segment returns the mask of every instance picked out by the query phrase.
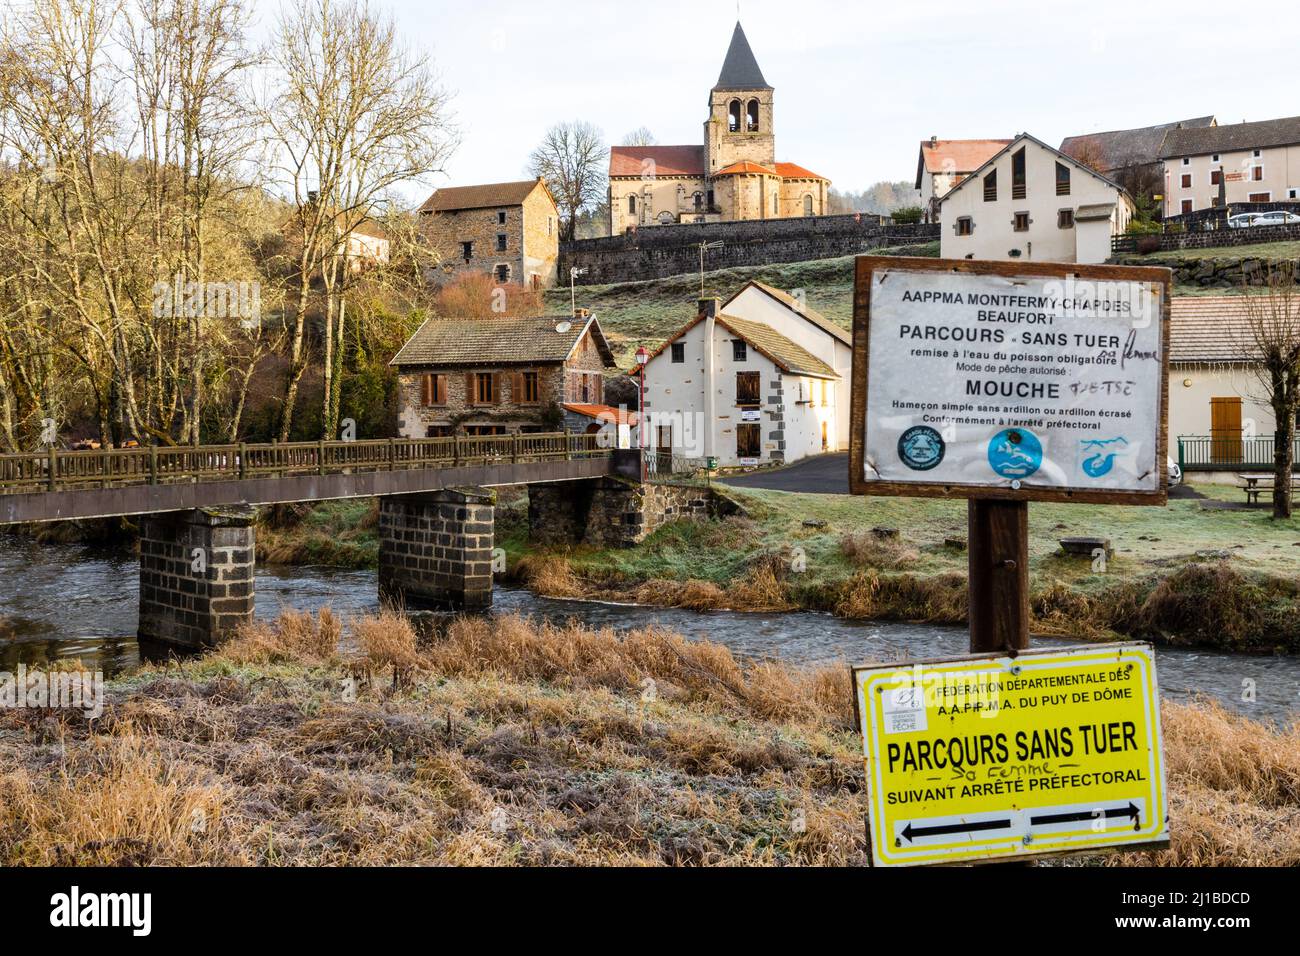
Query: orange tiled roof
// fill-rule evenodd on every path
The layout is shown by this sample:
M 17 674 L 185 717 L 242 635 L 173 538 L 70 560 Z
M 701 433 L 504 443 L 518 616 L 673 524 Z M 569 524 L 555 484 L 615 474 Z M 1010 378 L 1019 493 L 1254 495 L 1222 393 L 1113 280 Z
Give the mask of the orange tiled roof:
M 565 403 L 563 407 L 580 415 L 597 420 L 613 421 L 620 425 L 624 424 L 635 426 L 638 420 L 637 412 L 605 405 L 570 403 Z
M 785 163 L 779 162 L 775 164 L 777 174 L 784 179 L 810 179 L 825 180 L 826 178 L 794 163 Z
M 929 140 L 921 142 L 921 150 L 926 171 L 930 173 L 942 173 L 946 171 L 956 173 L 971 173 L 978 169 L 1001 150 L 1013 141 L 1009 139 L 980 139 L 976 140 L 940 140 L 933 142 Z
M 703 176 L 705 172 L 704 148 L 700 146 L 679 145 L 675 146 L 615 146 L 610 149 L 609 176 L 614 177 L 640 177 L 645 175 L 651 163 L 656 176 Z
M 742 161 L 724 168 L 713 174 L 715 178 L 723 176 L 742 174 L 777 175 L 774 169 L 749 161 Z

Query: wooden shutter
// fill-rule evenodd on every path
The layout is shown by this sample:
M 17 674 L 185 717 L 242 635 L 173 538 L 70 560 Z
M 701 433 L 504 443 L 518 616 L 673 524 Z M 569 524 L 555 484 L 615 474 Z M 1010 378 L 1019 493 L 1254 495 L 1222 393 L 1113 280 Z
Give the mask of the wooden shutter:
M 504 400 L 503 389 L 505 373 L 492 373 L 492 403 L 498 405 L 502 404 Z
M 435 376 L 428 374 L 422 375 L 422 403 L 426 406 L 430 406 L 434 404 L 435 381 Z
M 476 385 L 476 374 L 470 371 L 466 376 L 466 404 L 472 406 L 477 404 Z
M 1242 400 L 1240 396 L 1211 398 L 1211 463 L 1230 465 L 1242 463 Z

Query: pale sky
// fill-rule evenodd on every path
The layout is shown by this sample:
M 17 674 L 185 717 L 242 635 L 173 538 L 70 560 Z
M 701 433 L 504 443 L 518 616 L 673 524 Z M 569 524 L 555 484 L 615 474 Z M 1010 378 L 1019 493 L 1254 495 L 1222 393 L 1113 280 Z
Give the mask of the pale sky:
M 1066 135 L 1141 126 L 1212 114 L 1225 123 L 1300 115 L 1300 13 L 1288 0 L 1150 2 L 1146 0 L 1006 0 L 999 2 L 932 0 L 869 4 L 810 0 L 743 0 L 740 19 L 767 80 L 775 88 L 777 160 L 798 163 L 828 177 L 840 189 L 858 191 L 880 180 L 913 179 L 922 138 L 1007 138 L 1026 130 L 1055 147 Z M 613 145 L 638 126 L 649 126 L 660 144 L 701 144 L 709 90 L 717 79 L 736 18 L 736 0 L 658 0 L 643 4 L 626 0 L 371 0 L 392 11 L 409 42 L 430 54 L 453 98 L 463 140 L 439 186 L 523 179 L 528 154 L 550 124 L 577 118 L 595 123 Z

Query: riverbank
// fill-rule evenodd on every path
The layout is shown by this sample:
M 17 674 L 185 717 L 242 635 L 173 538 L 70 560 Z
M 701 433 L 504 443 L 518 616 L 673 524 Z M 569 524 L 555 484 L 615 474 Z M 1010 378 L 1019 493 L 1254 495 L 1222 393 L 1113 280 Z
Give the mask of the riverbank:
M 0 711 L 0 864 L 125 865 L 864 865 L 863 772 L 845 667 L 805 669 L 736 660 L 726 648 L 651 629 L 626 633 L 533 625 L 522 620 L 458 619 L 440 637 L 421 639 L 406 620 L 389 614 L 350 622 L 355 648 L 340 650 L 341 622 L 327 611 L 318 616 L 287 614 L 200 660 L 135 672 L 111 683 L 108 706 L 92 734 L 79 716 L 62 720 L 37 711 Z M 1106 865 L 1300 865 L 1300 737 L 1295 727 L 1280 732 L 1215 707 L 1164 705 L 1173 844 L 1170 850 L 1095 857 L 1084 861 Z
M 546 596 L 611 600 L 703 610 L 771 611 L 809 609 L 851 618 L 959 625 L 966 624 L 965 503 L 917 499 L 865 499 L 719 487 L 743 508 L 743 515 L 707 523 L 679 523 L 663 528 L 634 550 L 538 549 L 528 542 L 525 493 L 515 488 L 501 491 L 495 537 L 507 555 L 507 577 Z M 1168 645 L 1201 646 L 1250 653 L 1300 653 L 1300 520 L 1275 523 L 1265 511 L 1224 509 L 1241 496 L 1235 488 L 1206 485 L 1198 489 L 1206 499 L 1173 499 L 1166 508 L 1125 508 L 1082 505 L 1033 505 L 1029 538 L 1035 633 L 1085 639 L 1142 638 Z M 376 511 L 366 503 L 338 503 L 307 510 L 298 522 L 258 530 L 259 561 L 372 568 L 377 560 Z M 1110 538 L 1116 553 L 1103 564 L 1063 555 L 1058 540 L 1075 534 Z

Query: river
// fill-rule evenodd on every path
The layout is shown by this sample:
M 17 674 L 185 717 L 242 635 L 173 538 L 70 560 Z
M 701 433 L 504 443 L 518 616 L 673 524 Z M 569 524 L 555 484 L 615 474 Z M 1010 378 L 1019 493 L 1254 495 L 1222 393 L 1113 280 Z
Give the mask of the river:
M 68 544 L 38 544 L 25 538 L 0 538 L 0 670 L 11 671 L 21 662 L 33 667 L 58 658 L 78 658 L 110 675 L 139 662 L 136 640 L 138 587 L 137 561 L 133 553 Z M 629 629 L 656 623 L 693 638 L 709 638 L 744 656 L 778 658 L 794 663 L 820 663 L 913 660 L 964 654 L 968 641 L 964 629 L 924 625 L 849 621 L 817 613 L 750 614 L 693 611 L 547 599 L 519 589 L 499 588 L 494 613 L 516 613 L 558 621 L 574 618 L 590 626 Z M 1162 648 L 1158 651 L 1159 679 L 1164 697 L 1183 701 L 1203 694 L 1255 719 L 1286 723 L 1300 718 L 1300 657 L 1255 657 L 1205 650 Z M 345 618 L 378 609 L 375 572 L 304 567 L 258 567 L 256 583 L 256 615 L 271 620 L 284 608 L 312 611 L 328 605 Z M 1067 646 L 1070 642 L 1038 638 L 1036 646 Z

